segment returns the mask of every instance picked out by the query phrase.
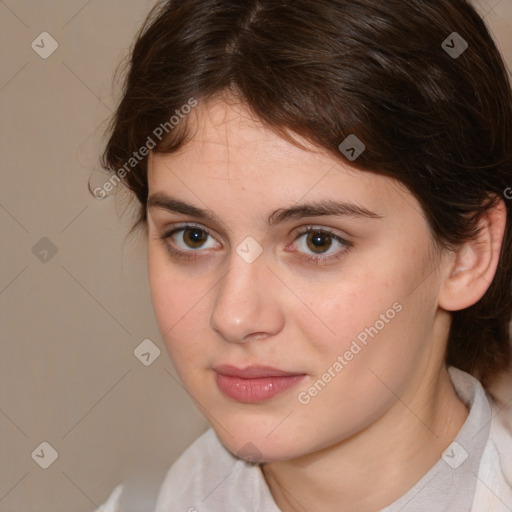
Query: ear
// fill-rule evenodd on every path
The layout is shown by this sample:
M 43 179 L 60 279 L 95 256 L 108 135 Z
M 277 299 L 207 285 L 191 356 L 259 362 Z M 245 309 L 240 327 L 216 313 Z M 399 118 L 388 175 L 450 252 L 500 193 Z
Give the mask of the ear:
M 442 283 L 439 296 L 439 306 L 448 311 L 455 311 L 464 309 L 478 302 L 483 296 L 489 287 L 495 275 L 499 260 L 500 252 L 506 225 L 507 213 L 504 201 L 500 198 L 495 205 L 484 213 L 478 223 L 480 231 L 475 240 L 470 240 L 463 244 L 455 253 L 451 253 L 450 261 L 447 265 L 447 276 Z

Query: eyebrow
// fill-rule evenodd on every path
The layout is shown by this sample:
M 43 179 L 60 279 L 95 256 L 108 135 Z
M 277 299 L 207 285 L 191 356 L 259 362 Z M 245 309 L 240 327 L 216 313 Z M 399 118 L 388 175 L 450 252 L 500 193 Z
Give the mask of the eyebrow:
M 353 203 L 339 202 L 332 200 L 321 200 L 276 210 L 267 216 L 266 222 L 269 227 L 288 220 L 310 217 L 333 216 L 340 216 L 369 219 L 380 219 L 384 217 L 363 207 Z M 162 193 L 156 193 L 148 197 L 147 205 L 148 209 L 155 208 L 159 208 L 174 213 L 189 215 L 205 221 L 217 222 L 223 224 L 222 220 L 215 214 L 209 210 L 202 209 L 173 197 L 167 195 Z

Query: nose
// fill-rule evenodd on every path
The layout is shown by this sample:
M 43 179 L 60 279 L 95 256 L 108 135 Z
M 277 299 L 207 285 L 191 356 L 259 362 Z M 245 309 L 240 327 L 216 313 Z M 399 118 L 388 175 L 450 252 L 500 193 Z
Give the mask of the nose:
M 234 343 L 244 343 L 252 339 L 258 339 L 275 335 L 283 328 L 284 322 L 283 312 L 280 306 L 279 293 L 282 284 L 269 269 L 262 253 L 253 263 L 248 263 L 234 252 L 230 260 L 228 270 L 215 289 L 215 296 L 210 317 L 210 325 L 224 340 Z

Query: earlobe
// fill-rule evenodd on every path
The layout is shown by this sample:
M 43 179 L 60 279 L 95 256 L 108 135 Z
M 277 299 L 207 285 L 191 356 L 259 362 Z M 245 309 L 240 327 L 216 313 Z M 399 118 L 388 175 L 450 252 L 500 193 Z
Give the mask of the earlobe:
M 478 224 L 480 231 L 474 240 L 469 240 L 456 251 L 446 266 L 447 276 L 442 284 L 439 297 L 439 306 L 448 311 L 455 311 L 467 308 L 478 302 L 483 296 L 491 284 L 497 270 L 507 217 L 506 205 L 500 198 L 495 205 L 483 214 Z

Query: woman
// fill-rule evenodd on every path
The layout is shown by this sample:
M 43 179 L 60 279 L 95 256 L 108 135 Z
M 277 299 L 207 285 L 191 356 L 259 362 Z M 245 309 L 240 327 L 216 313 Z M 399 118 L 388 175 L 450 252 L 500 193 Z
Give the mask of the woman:
M 147 233 L 151 295 L 160 332 L 182 384 L 212 426 L 168 471 L 154 500 L 156 511 L 438 511 L 512 511 L 512 435 L 501 412 L 507 406 L 492 395 L 492 385 L 512 366 L 509 327 L 512 309 L 512 204 L 505 194 L 512 182 L 512 94 L 504 64 L 481 18 L 465 0 L 174 0 L 155 8 L 136 39 L 123 97 L 112 124 L 102 163 L 133 192 L 141 207 L 136 225 Z M 116 487 L 102 511 L 127 510 L 123 486 Z

